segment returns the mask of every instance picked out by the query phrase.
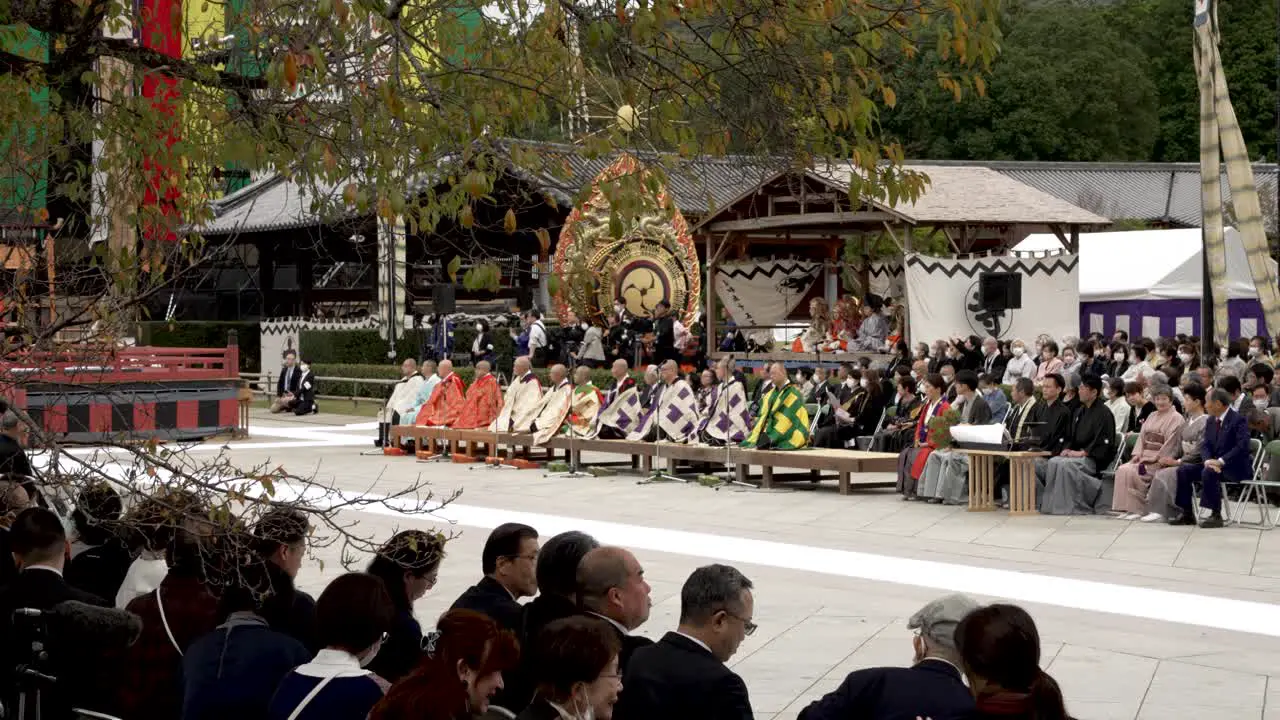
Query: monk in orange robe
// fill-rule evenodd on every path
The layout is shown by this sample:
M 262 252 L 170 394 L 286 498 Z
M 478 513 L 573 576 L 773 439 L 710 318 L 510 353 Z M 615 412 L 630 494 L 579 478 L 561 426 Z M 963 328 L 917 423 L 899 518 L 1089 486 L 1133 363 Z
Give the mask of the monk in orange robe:
M 466 393 L 465 403 L 460 414 L 451 427 L 458 429 L 478 429 L 487 428 L 497 417 L 503 405 L 502 391 L 496 378 L 492 375 L 489 362 L 483 360 L 475 364 L 476 378 Z
M 427 402 L 420 410 L 415 422 L 417 426 L 435 427 L 452 425 L 459 417 L 464 404 L 465 386 L 460 377 L 453 373 L 451 360 L 441 360 L 437 369 L 441 380 L 436 386 Z

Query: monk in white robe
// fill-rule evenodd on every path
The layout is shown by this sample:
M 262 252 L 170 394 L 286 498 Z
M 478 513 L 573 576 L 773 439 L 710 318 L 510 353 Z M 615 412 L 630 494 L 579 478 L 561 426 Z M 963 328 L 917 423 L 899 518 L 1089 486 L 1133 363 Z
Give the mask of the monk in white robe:
M 598 422 L 604 396 L 594 385 L 591 380 L 591 367 L 579 366 L 574 373 L 574 387 L 570 411 L 561 431 L 561 435 L 585 439 L 594 438 L 598 431 Z
M 536 412 L 532 425 L 535 446 L 543 446 L 560 430 L 571 409 L 573 388 L 567 376 L 567 370 L 564 365 L 558 364 L 551 367 L 550 371 L 551 387 L 543 398 Z
M 678 365 L 672 360 L 668 360 L 661 366 L 660 375 L 663 386 L 654 404 L 649 410 L 640 426 L 627 437 L 630 441 L 653 441 L 660 440 L 678 443 L 685 443 L 695 436 L 698 422 L 696 394 L 684 379 L 679 377 Z
M 488 427 L 489 431 L 497 433 L 528 433 L 539 409 L 542 397 L 541 385 L 537 377 L 532 373 L 530 359 L 526 356 L 520 356 L 515 361 L 513 371 L 513 379 L 506 392 L 502 408 L 494 422 Z
M 425 381 L 418 386 L 412 403 L 405 412 L 400 413 L 398 423 L 403 426 L 412 426 L 416 424 L 417 417 L 422 407 L 426 405 L 441 378 L 437 373 L 437 365 L 435 361 L 428 360 L 423 362 L 421 373 Z
M 416 361 L 411 357 L 402 362 L 402 377 L 394 386 L 391 394 L 381 412 L 379 423 L 379 436 L 377 446 L 382 447 L 389 443 L 389 429 L 391 425 L 399 423 L 401 417 L 413 408 L 420 388 L 426 379 L 419 374 Z

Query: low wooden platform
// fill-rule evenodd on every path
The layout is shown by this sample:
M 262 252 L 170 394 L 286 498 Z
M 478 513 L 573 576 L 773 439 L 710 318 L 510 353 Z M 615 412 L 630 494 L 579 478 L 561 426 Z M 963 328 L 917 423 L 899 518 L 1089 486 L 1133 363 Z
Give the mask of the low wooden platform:
M 734 465 L 737 480 L 746 483 L 751 466 L 761 467 L 761 487 L 776 488 L 774 470 L 780 468 L 836 473 L 840 494 L 848 494 L 853 485 L 872 487 L 885 485 L 884 481 L 854 477 L 865 473 L 894 472 L 898 454 L 836 449 L 810 449 L 795 451 L 778 451 L 668 443 L 638 442 L 623 440 L 574 439 L 555 437 L 545 447 L 548 459 L 558 450 L 563 450 L 567 456 L 587 452 L 631 456 L 634 466 L 645 472 L 664 461 Z M 425 444 L 434 452 L 455 454 L 477 459 L 497 454 L 497 445 L 524 449 L 526 457 L 534 442 L 530 434 L 505 434 L 495 437 L 495 433 L 479 430 L 454 430 L 447 428 L 402 427 L 392 429 L 392 438 L 414 438 L 416 451 Z

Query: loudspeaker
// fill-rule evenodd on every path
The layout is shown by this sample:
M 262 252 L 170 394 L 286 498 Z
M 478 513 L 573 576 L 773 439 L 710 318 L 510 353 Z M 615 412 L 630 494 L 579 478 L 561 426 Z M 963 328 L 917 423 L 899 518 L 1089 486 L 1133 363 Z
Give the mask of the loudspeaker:
M 455 287 L 451 284 L 438 284 L 433 286 L 432 291 L 433 313 L 438 314 L 448 314 L 456 312 L 456 302 Z
M 982 272 L 979 279 L 979 299 L 982 307 L 989 310 L 1021 309 L 1021 274 L 1013 272 Z

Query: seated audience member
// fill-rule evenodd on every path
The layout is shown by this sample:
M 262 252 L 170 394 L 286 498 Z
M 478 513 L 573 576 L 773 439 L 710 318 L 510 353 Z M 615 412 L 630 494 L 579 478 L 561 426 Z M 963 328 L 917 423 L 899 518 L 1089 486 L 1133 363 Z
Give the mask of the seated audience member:
M 981 348 L 983 355 L 979 368 L 980 373 L 992 376 L 997 384 L 1004 375 L 1006 371 L 1008 360 L 1000 351 L 999 344 L 996 338 L 989 336 L 982 340 Z
M 1176 494 L 1178 468 L 1183 464 L 1196 464 L 1201 462 L 1200 455 L 1208 416 L 1205 411 L 1206 393 L 1204 388 L 1196 384 L 1189 384 L 1183 390 L 1186 413 L 1185 421 L 1179 434 L 1179 441 L 1172 455 L 1162 455 L 1157 461 L 1157 466 L 1148 493 L 1142 522 L 1154 522 L 1176 517 L 1177 511 L 1174 502 Z
M 1082 405 L 1073 412 L 1066 447 L 1046 463 L 1042 483 L 1037 499 L 1040 513 L 1061 515 L 1094 513 L 1102 488 L 1098 473 L 1109 464 L 1117 451 L 1113 416 L 1101 401 L 1101 380 L 1095 376 L 1088 376 L 1082 379 L 1079 398 Z
M 219 604 L 205 580 L 204 554 L 201 548 L 203 527 L 193 521 L 174 534 L 166 554 L 169 570 L 156 590 L 131 600 L 125 608 L 142 620 L 142 632 L 137 642 L 130 647 L 122 662 L 123 675 L 117 687 L 117 709 L 122 718 L 176 718 L 181 716 L 183 697 L 182 659 L 194 641 L 213 631 L 219 623 Z
M 1254 377 L 1255 384 L 1262 384 L 1272 389 L 1265 404 L 1257 403 L 1259 407 L 1280 407 L 1280 386 L 1275 385 L 1275 375 L 1274 370 L 1271 366 L 1260 363 L 1256 363 L 1249 369 Z
M 1015 449 L 1024 449 L 1037 446 L 1035 430 L 1038 422 L 1036 419 L 1044 405 L 1035 397 L 1034 386 L 1030 378 L 1020 378 L 1014 385 L 1012 391 L 1012 403 L 1007 417 L 1004 423 L 1006 437 Z M 998 463 L 995 467 L 994 495 L 1001 505 L 1007 504 L 1001 499 L 1004 491 L 1010 483 L 1008 463 Z M 1044 387 L 1052 389 L 1057 387 L 1052 383 L 1046 383 Z
M 866 391 L 867 399 L 858 415 L 854 418 L 855 422 L 856 437 L 871 436 L 879 429 L 885 414 L 886 409 L 891 400 L 892 387 L 887 385 L 879 371 L 874 369 L 867 369 L 862 371 L 859 380 L 860 388 Z
M 809 445 L 809 419 L 802 393 L 788 381 L 785 367 L 780 363 L 774 363 L 770 368 L 771 387 L 761 400 L 761 409 L 751 433 L 741 445 L 745 448 L 780 450 L 790 450 L 803 448 Z
M 394 622 L 379 652 L 367 667 L 378 675 L 392 684 L 407 674 L 421 662 L 423 634 L 413 612 L 413 603 L 425 595 L 436 583 L 440 566 L 445 554 L 443 538 L 438 534 L 415 530 L 398 532 L 380 549 L 368 566 L 367 572 L 382 579 L 396 609 Z
M 1076 350 L 1074 344 L 1064 342 L 1061 356 L 1063 364 L 1063 376 L 1069 379 L 1080 377 L 1082 362 Z
M 710 565 L 694 571 L 683 586 L 681 593 L 681 614 L 678 629 L 663 636 L 659 642 L 636 651 L 623 677 L 623 692 L 612 716 L 618 720 L 707 720 L 754 720 L 746 685 L 742 679 L 725 665 L 746 637 L 754 633 L 752 583 L 736 569 L 725 565 Z
M 1110 378 L 1118 378 L 1125 379 L 1124 376 L 1130 368 L 1130 353 L 1126 342 L 1113 342 L 1110 347 L 1110 353 L 1111 361 L 1107 366 L 1106 375 Z
M 887 720 L 913 720 L 926 717 L 938 720 L 945 718 L 965 718 L 973 709 L 973 698 L 963 679 L 959 654 L 955 646 L 955 631 L 961 621 L 980 605 L 965 595 L 953 594 L 934 600 L 915 613 L 908 621 L 907 628 L 913 631 L 913 663 L 911 668 L 877 667 L 858 670 L 849 674 L 838 689 L 811 704 L 799 713 L 798 720 L 845 720 L 849 718 L 881 718 Z
M 1223 350 L 1224 355 L 1217 368 L 1215 378 L 1219 381 L 1227 377 L 1232 377 L 1238 380 L 1242 379 L 1246 373 L 1249 342 L 1244 340 L 1231 341 Z
M 1230 407 L 1230 397 L 1226 390 L 1218 389 L 1208 395 L 1206 409 L 1209 416 L 1201 448 L 1201 463 L 1182 463 L 1177 469 L 1175 504 L 1182 513 L 1169 522 L 1174 525 L 1195 525 L 1196 519 L 1192 510 L 1192 484 L 1199 480 L 1202 484 L 1201 508 L 1210 515 L 1199 524 L 1203 528 L 1216 528 L 1224 526 L 1221 512 L 1222 482 L 1238 482 L 1250 478 L 1252 461 L 1249 450 L 1249 432 L 1245 418 Z
M 968 717 L 974 720 L 1070 720 L 1065 708 L 1062 692 L 1055 680 L 1041 669 L 1040 637 L 1033 620 L 1024 610 L 1014 605 L 995 604 L 972 611 L 961 622 L 955 633 L 955 639 L 964 672 L 975 701 L 976 711 Z
M 516 638 L 487 616 L 467 610 L 449 610 L 438 620 L 436 629 L 423 640 L 422 660 L 409 675 L 395 683 L 369 714 L 369 720 L 470 720 L 489 711 L 491 697 L 503 687 L 503 675 L 519 664 L 520 650 Z
M 309 594 L 297 589 L 294 585 L 307 549 L 307 539 L 311 529 L 307 516 L 298 510 L 276 509 L 264 514 L 254 527 L 255 544 L 260 557 L 267 562 L 275 580 L 293 586 L 293 604 L 282 627 L 278 628 L 292 636 L 313 652 L 320 649 L 315 637 L 315 599 Z
M 19 568 L 17 576 L 0 591 L 0 667 L 12 669 L 28 661 L 31 655 L 30 643 L 38 638 L 30 635 L 32 628 L 14 618 L 14 610 L 25 608 L 48 611 L 70 600 L 96 606 L 110 606 L 105 601 L 71 586 L 62 577 L 69 545 L 64 527 L 56 514 L 46 508 L 30 507 L 18 514 L 11 524 L 9 532 L 10 550 Z M 70 708 L 76 706 L 99 707 L 98 686 L 94 681 L 98 669 L 83 660 L 104 649 L 97 646 L 108 643 L 81 633 L 74 633 L 71 647 L 57 632 L 46 640 L 48 662 L 43 671 L 58 678 L 60 691 L 43 693 L 45 716 L 57 718 L 70 717 Z M 17 708 L 16 691 L 7 679 L 0 686 L 0 700 L 6 707 Z
M 101 598 L 115 598 L 134 559 L 127 544 L 116 532 L 123 510 L 123 502 L 119 494 L 106 483 L 95 483 L 79 494 L 72 517 L 77 537 L 72 547 L 72 558 L 66 569 L 66 580 L 72 585 Z
M 1036 364 L 1033 358 L 1027 354 L 1025 344 L 1021 339 L 1012 341 L 1010 348 L 1012 357 L 1008 360 L 1002 380 L 1003 385 L 1014 385 L 1018 379 L 1025 377 L 1034 381 L 1036 370 Z
M 941 375 L 928 375 L 923 384 L 924 392 L 923 407 L 917 418 L 913 432 L 911 443 L 900 452 L 898 462 L 896 490 L 908 499 L 913 498 L 917 495 L 917 484 L 929 455 L 934 449 L 929 437 L 928 421 L 945 413 L 950 407 L 943 397 L 945 383 Z
M 862 434 L 861 425 L 867 422 L 866 417 L 872 413 L 872 390 L 864 375 L 872 372 L 855 368 L 843 371 L 847 379 L 833 394 L 838 404 L 831 404 L 829 396 L 826 403 L 819 408 L 817 423 L 818 429 L 814 435 L 812 443 L 815 447 L 836 448 L 845 448 L 848 441 Z M 873 410 L 878 415 L 881 410 Z
M 523 607 L 522 630 L 518 637 L 521 647 L 531 647 L 543 628 L 552 622 L 579 614 L 577 591 L 577 570 L 583 556 L 600 545 L 592 536 L 576 531 L 568 531 L 549 538 L 539 551 L 535 571 L 540 595 Z M 514 715 L 528 705 L 534 691 L 532 658 L 526 654 L 518 668 L 507 676 L 504 690 L 494 703 Z
M 954 382 L 957 370 L 955 361 L 948 361 L 943 363 L 940 374 L 944 384 L 944 389 L 943 394 L 948 403 L 954 403 L 957 394 Z
M 588 552 L 582 559 L 577 570 L 578 603 L 586 614 L 605 620 L 617 635 L 620 643 L 619 666 L 624 673 L 635 650 L 652 644 L 649 639 L 631 634 L 648 620 L 651 608 L 650 587 L 644 578 L 644 570 L 634 555 L 625 549 L 614 547 L 599 547 Z
M 1125 397 L 1130 408 L 1129 421 L 1125 432 L 1137 432 L 1140 428 L 1148 413 L 1148 404 L 1145 391 L 1141 384 L 1134 382 L 1125 382 Z M 1154 405 L 1151 405 L 1151 411 L 1154 411 Z
M 1010 409 L 1009 399 L 999 385 L 995 376 L 988 374 L 983 374 L 978 376 L 979 384 L 978 393 L 986 402 L 991 412 L 991 421 L 995 423 L 1003 423 L 1007 416 Z
M 0 480 L 0 589 L 6 586 L 18 575 L 18 566 L 11 550 L 10 527 L 14 519 L 31 504 L 30 497 L 22 484 L 16 481 Z
M 1143 424 L 1129 461 L 1117 466 L 1112 509 L 1124 520 L 1136 520 L 1144 516 L 1148 493 L 1154 475 L 1164 464 L 1160 461 L 1174 458 L 1180 442 L 1184 419 L 1173 407 L 1171 390 L 1167 387 L 1154 387 L 1151 391 L 1151 398 L 1157 409 Z
M 536 687 L 533 703 L 518 716 L 519 720 L 561 720 L 565 718 L 594 718 L 598 720 L 610 720 L 619 697 L 622 673 L 619 664 L 620 644 L 616 635 L 603 620 L 579 616 L 551 622 L 539 635 L 530 649 Z
M 1267 414 L 1265 404 L 1260 410 L 1255 404 L 1250 394 L 1244 391 L 1242 384 L 1238 378 L 1231 376 L 1218 379 L 1218 386 L 1228 392 L 1231 398 L 1230 407 L 1244 418 L 1252 436 L 1263 438 L 1271 432 L 1271 417 Z
M 897 399 L 893 414 L 886 428 L 875 434 L 870 450 L 877 452 L 900 452 L 904 446 L 910 443 L 912 432 L 923 406 L 920 398 L 916 393 L 918 385 L 916 379 L 909 376 L 897 380 Z
M 1128 433 L 1133 409 L 1129 402 L 1125 392 L 1126 383 L 1118 378 L 1109 378 L 1104 387 L 1106 405 L 1113 415 L 1117 434 Z
M 961 451 L 950 449 L 938 449 L 931 453 L 926 461 L 920 481 L 917 498 L 936 503 L 961 504 L 967 501 L 966 481 L 968 474 L 967 456 Z M 991 422 L 991 411 L 985 400 L 977 391 L 978 382 L 977 377 L 972 371 L 963 371 L 956 377 L 957 399 L 953 407 L 959 410 L 958 424 L 973 425 L 984 425 Z
M 188 521 L 203 515 L 205 507 L 189 492 L 164 490 L 143 499 L 128 510 L 122 523 L 131 533 L 126 539 L 135 558 L 128 570 L 115 597 L 115 607 L 123 609 L 133 599 L 151 592 L 158 587 L 168 572 L 166 557 L 174 532 Z
M 1148 360 L 1148 350 L 1140 344 L 1135 344 L 1130 351 L 1130 365 L 1120 377 L 1127 382 L 1149 383 L 1152 375 L 1156 370 Z
M 1248 362 L 1268 364 L 1273 362 L 1268 349 L 1269 344 L 1266 338 L 1259 336 L 1255 336 L 1250 338 L 1247 352 Z
M 301 642 L 272 626 L 289 613 L 292 603 L 292 586 L 276 587 L 264 562 L 253 558 L 230 570 L 236 576 L 231 585 L 222 590 L 220 601 L 222 624 L 190 645 L 182 660 L 184 684 L 182 720 L 258 720 L 266 718 L 268 705 L 281 679 L 293 669 L 311 660 L 312 654 Z
M 515 523 L 506 523 L 496 528 L 489 536 L 482 551 L 482 579 L 475 585 L 463 592 L 449 609 L 464 609 L 482 613 L 490 617 L 506 630 L 519 634 L 522 627 L 522 607 L 517 601 L 522 598 L 535 596 L 538 591 L 535 569 L 539 551 L 537 530 L 526 525 Z
M 1045 339 L 1042 344 L 1040 352 L 1040 360 L 1037 366 L 1034 382 L 1039 386 L 1049 374 L 1062 374 L 1064 366 L 1063 361 L 1058 357 L 1059 348 L 1056 342 L 1050 339 Z
M 317 639 L 322 648 L 311 661 L 294 669 L 283 678 L 271 701 L 267 716 L 268 720 L 364 720 L 377 702 L 381 700 L 389 685 L 370 671 L 363 669 L 379 652 L 382 640 L 394 621 L 396 609 L 381 578 L 365 573 L 348 573 L 336 578 L 325 588 L 315 606 Z

